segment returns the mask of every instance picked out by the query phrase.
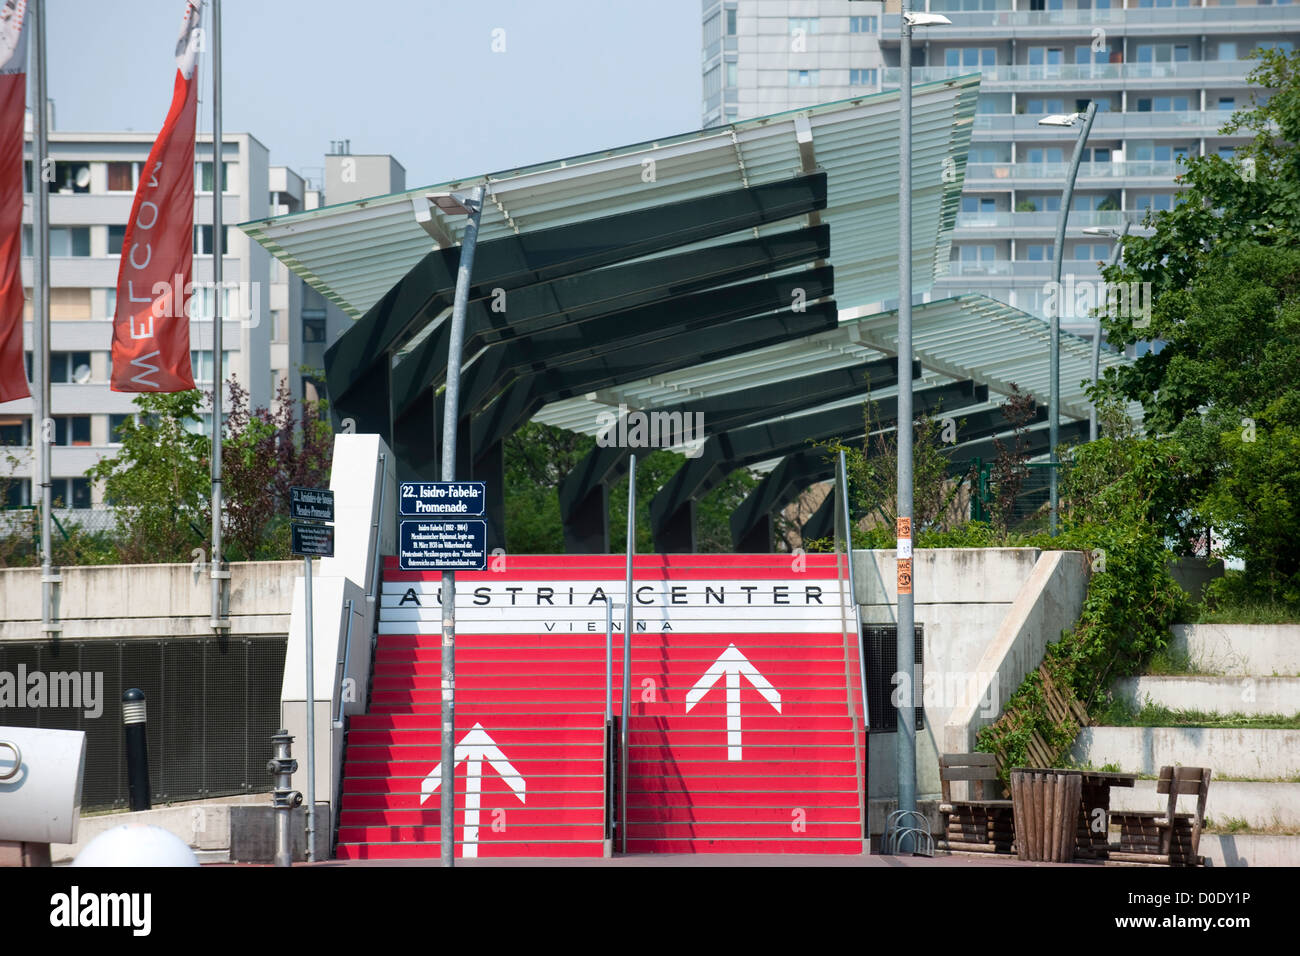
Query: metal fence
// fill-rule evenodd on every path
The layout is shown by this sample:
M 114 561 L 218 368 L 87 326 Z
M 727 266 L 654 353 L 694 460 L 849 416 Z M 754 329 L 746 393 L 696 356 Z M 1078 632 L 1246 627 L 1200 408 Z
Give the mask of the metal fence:
M 131 686 L 145 691 L 151 791 L 154 804 L 267 791 L 273 786 L 265 765 L 271 754 L 270 736 L 279 728 L 281 687 L 286 647 L 284 636 L 265 637 L 14 642 L 0 642 L 0 688 L 6 680 L 16 694 L 0 695 L 0 725 L 86 731 L 87 749 L 82 805 L 87 810 L 125 807 L 128 801 L 120 695 Z

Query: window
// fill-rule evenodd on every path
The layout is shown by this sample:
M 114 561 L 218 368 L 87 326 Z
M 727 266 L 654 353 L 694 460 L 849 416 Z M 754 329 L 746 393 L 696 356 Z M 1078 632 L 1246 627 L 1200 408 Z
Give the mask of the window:
M 1221 96 L 1218 100 L 1218 110 L 1235 110 L 1235 97 L 1227 97 Z
M 213 321 L 217 301 L 215 289 L 211 283 L 196 283 L 187 308 L 187 313 L 192 320 Z M 222 313 L 223 319 L 227 320 L 239 316 L 238 307 L 237 287 L 228 285 L 225 290 Z
M 1217 60 L 1223 60 L 1234 61 L 1238 59 L 1237 44 L 1235 41 L 1219 41 L 1217 45 Z
M 1109 257 L 1110 249 L 1109 244 L 1095 244 L 1081 243 L 1074 246 L 1073 259 L 1081 261 L 1092 261 L 1105 260 Z
M 945 66 L 952 68 L 973 68 L 992 67 L 996 65 L 996 50 L 992 48 L 952 48 L 944 51 L 945 61 Z
M 737 10 L 734 8 L 730 8 L 725 11 L 725 30 L 726 36 L 733 37 L 737 35 Z
M 869 33 L 873 34 L 878 32 L 878 18 L 875 16 L 850 16 L 850 33 Z
M 85 257 L 90 255 L 90 227 L 51 227 L 49 231 L 50 257 Z
M 979 245 L 959 245 L 959 260 L 967 263 L 982 262 L 993 262 L 996 258 L 996 247 L 987 243 Z
M 1031 114 L 1043 114 L 1064 113 L 1064 100 L 1060 98 L 1036 98 L 1027 100 L 1025 106 L 1027 113 Z
M 54 162 L 53 167 L 53 174 L 54 178 L 50 185 L 50 192 L 69 194 L 74 193 L 86 193 L 90 191 L 91 174 L 89 165 L 83 162 Z
M 21 479 L 10 479 L 7 484 L 5 503 L 5 507 L 19 507 L 31 505 L 30 479 L 23 478 Z
M 1027 150 L 1026 155 L 1026 162 L 1034 164 L 1047 163 L 1062 163 L 1064 154 L 1062 147 L 1034 147 Z
M 1140 195 L 1136 197 L 1136 209 L 1143 211 L 1149 210 L 1162 211 L 1172 211 L 1174 196 L 1169 193 L 1158 194 Z
M 1186 96 L 1174 96 L 1163 95 L 1152 97 L 1142 97 L 1137 99 L 1137 112 L 1165 112 L 1169 111 L 1186 112 L 1190 110 L 1190 99 Z
M 214 183 L 213 165 L 211 161 L 196 162 L 196 181 L 197 189 L 201 192 L 212 192 Z M 236 163 L 228 161 L 223 161 L 223 175 L 222 192 L 231 192 L 230 184 L 235 174 Z
M 141 163 L 135 162 L 108 162 L 107 167 L 107 189 L 111 192 L 132 192 L 137 188 Z
M 213 246 L 213 225 L 195 225 L 194 230 L 194 245 L 193 252 L 197 255 L 212 255 L 214 251 Z M 222 226 L 222 255 L 229 255 L 229 226 Z
M 968 195 L 961 196 L 961 211 L 968 213 L 994 213 L 996 210 L 996 199 L 992 197 L 980 197 Z
M 1081 163 L 1107 163 L 1111 162 L 1111 149 L 1100 147 L 1085 147 L 1082 152 L 1081 157 Z
M 722 74 L 720 65 L 715 65 L 704 74 L 703 79 L 703 89 L 706 100 L 716 97 L 720 94 Z
M 51 494 L 55 507 L 74 508 L 89 508 L 91 504 L 91 488 L 89 479 L 83 478 L 53 478 L 51 484 Z
M 790 86 L 818 86 L 819 70 L 790 70 L 788 73 L 788 81 Z
M 1010 162 L 1010 144 L 983 145 L 973 143 L 968 154 L 968 162 L 989 164 Z
M 1036 212 L 1059 212 L 1061 197 L 1059 193 L 1033 195 L 1026 197 L 1027 201 L 1033 203 Z
M 212 349 L 190 351 L 191 366 L 195 380 L 211 383 L 213 379 Z M 231 360 L 232 352 L 223 350 L 222 355 L 222 370 L 223 378 L 228 378 L 231 370 Z
M 110 443 L 120 443 L 122 439 L 119 429 L 129 421 L 133 420 L 134 416 L 130 414 L 109 414 L 109 439 Z
M 89 415 L 80 416 L 54 416 L 55 427 L 54 444 L 61 446 L 88 446 L 91 442 L 91 420 Z
M 703 26 L 703 41 L 706 52 L 713 48 L 720 42 L 721 36 L 722 21 L 719 15 L 715 14 L 706 21 Z
M 734 61 L 730 61 L 725 64 L 726 70 L 726 86 L 730 89 L 735 89 L 738 85 L 738 64 Z
M 850 69 L 850 86 L 876 86 L 878 82 L 878 70 L 874 68 L 869 69 Z
M 1042 47 L 1030 47 L 1028 53 L 1028 65 L 1043 68 L 1041 72 L 1046 75 L 1059 75 L 1059 69 L 1064 59 L 1064 48 Z
M 1049 244 L 1031 244 L 1026 247 L 1027 259 L 1030 261 L 1052 261 L 1054 258 L 1054 247 Z
M 30 417 L 7 415 L 9 416 L 0 416 L 0 446 L 9 447 L 24 447 L 30 445 Z
M 121 255 L 124 240 L 125 230 L 126 226 L 116 226 L 110 225 L 108 228 L 108 255 Z
M 806 36 L 819 33 L 819 19 L 815 17 L 809 18 L 793 18 L 789 18 L 788 31 L 791 36 L 799 35 Z
M 325 313 L 320 310 L 311 310 L 303 309 L 302 339 L 303 343 L 318 343 L 326 341 L 326 322 Z
M 1190 46 L 1185 44 L 1157 43 L 1159 44 L 1139 44 L 1137 48 L 1137 63 L 1154 63 L 1185 62 L 1190 60 Z
M 50 381 L 56 383 L 84 383 L 90 381 L 91 371 L 91 357 L 89 351 L 69 352 L 55 351 L 50 354 Z
M 1227 160 L 1231 160 L 1235 158 L 1236 151 L 1236 147 L 1228 146 L 1220 146 L 1217 152 L 1220 157 Z

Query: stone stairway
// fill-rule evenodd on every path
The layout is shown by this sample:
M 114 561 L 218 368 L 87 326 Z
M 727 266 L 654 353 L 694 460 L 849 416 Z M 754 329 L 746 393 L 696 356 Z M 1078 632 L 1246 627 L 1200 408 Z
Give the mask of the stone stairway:
M 1112 789 L 1112 810 L 1153 810 L 1162 808 L 1166 798 L 1157 794 L 1155 777 L 1163 765 L 1208 766 L 1214 771 L 1205 809 L 1208 825 L 1199 849 L 1209 865 L 1300 865 L 1300 729 L 1095 726 L 1081 730 L 1072 755 L 1076 761 L 1095 767 L 1117 765 L 1120 770 L 1144 776 L 1133 789 Z M 1113 691 L 1135 711 L 1148 703 L 1174 710 L 1211 714 L 1292 717 L 1300 712 L 1300 625 L 1175 625 L 1169 656 L 1187 661 L 1188 674 L 1148 675 L 1117 681 Z

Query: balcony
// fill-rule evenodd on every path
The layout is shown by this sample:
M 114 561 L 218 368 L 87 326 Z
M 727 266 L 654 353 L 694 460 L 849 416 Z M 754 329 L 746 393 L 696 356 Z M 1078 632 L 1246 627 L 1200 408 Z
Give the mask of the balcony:
M 982 188 L 1024 188 L 1032 186 L 1060 186 L 1068 174 L 1069 163 L 1037 163 L 1019 162 L 1015 163 L 968 163 L 965 173 L 965 187 L 978 186 Z M 1077 180 L 1078 185 L 1121 187 L 1134 184 L 1133 180 L 1153 180 L 1161 184 L 1170 183 L 1183 167 L 1170 161 L 1080 163 Z
M 997 232 L 1007 232 L 1009 237 L 1028 233 L 1053 234 L 1059 223 L 1059 212 L 967 212 L 959 213 L 956 220 L 956 228 L 991 237 Z M 1119 229 L 1126 220 L 1136 224 L 1144 214 L 1138 211 L 1098 211 L 1072 210 L 1068 222 L 1068 227 L 1073 233 L 1085 228 L 1096 228 L 1105 227 Z
M 985 278 L 1017 281 L 1026 280 L 1049 283 L 1054 277 L 1054 263 L 1050 261 L 1022 260 L 998 260 L 981 261 L 950 261 L 948 278 L 981 279 Z M 1079 277 L 1093 276 L 1097 274 L 1096 262 L 1089 260 L 1067 259 L 1063 264 L 1063 272 Z
M 1259 7 L 1228 6 L 1114 10 L 1083 9 L 1050 11 L 980 11 L 974 12 L 940 11 L 953 22 L 944 28 L 944 38 L 1089 37 L 1094 27 L 1118 27 L 1128 36 L 1193 35 L 1217 32 L 1231 33 L 1300 30 L 1300 6 L 1272 5 Z M 898 44 L 900 37 L 900 18 L 898 14 L 884 14 L 881 25 L 881 45 Z
M 1106 112 L 1097 114 L 1090 137 L 1092 141 L 1130 137 L 1147 138 L 1168 135 L 1199 137 L 1216 136 L 1233 114 L 1227 109 L 1183 112 Z M 1032 139 L 1073 140 L 1078 134 L 1067 128 L 1039 126 L 1039 114 L 978 113 L 974 118 L 973 128 L 975 139 L 1005 141 L 1009 139 Z
M 983 68 L 938 66 L 913 67 L 913 83 L 941 81 L 980 72 L 982 92 L 1012 91 L 1033 85 L 1034 94 L 1046 93 L 1043 84 L 1049 84 L 1051 90 L 1115 90 L 1128 88 L 1155 89 L 1169 88 L 1190 89 L 1206 85 L 1218 88 L 1247 86 L 1247 76 L 1256 65 L 1254 61 L 1222 60 L 1218 61 L 1140 62 L 1045 65 L 1009 64 Z M 901 68 L 889 67 L 882 71 L 883 89 L 897 88 L 901 80 Z

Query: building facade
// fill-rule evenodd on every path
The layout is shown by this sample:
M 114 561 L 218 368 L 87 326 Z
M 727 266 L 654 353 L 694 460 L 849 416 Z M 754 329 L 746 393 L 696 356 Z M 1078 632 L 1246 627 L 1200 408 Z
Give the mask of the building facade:
M 935 285 L 932 298 L 978 291 L 1041 316 L 1051 281 L 1061 195 L 1079 127 L 1039 125 L 1044 116 L 1079 112 L 1095 101 L 1098 113 L 1083 155 L 1071 208 L 1062 262 L 1063 277 L 1079 282 L 1096 281 L 1126 220 L 1138 228 L 1147 211 L 1172 208 L 1179 157 L 1213 154 L 1231 158 L 1244 139 L 1218 133 L 1233 111 L 1251 105 L 1249 53 L 1262 46 L 1291 50 L 1300 39 L 1300 5 L 1206 0 L 1035 0 L 923 0 L 912 7 L 945 15 L 952 24 L 915 29 L 912 60 L 914 84 L 981 72 L 981 93 L 965 174 L 962 203 L 953 236 L 949 276 Z M 898 0 L 704 0 L 704 121 L 706 126 L 899 86 L 900 20 Z M 1066 311 L 1062 327 L 1091 336 L 1093 319 Z

